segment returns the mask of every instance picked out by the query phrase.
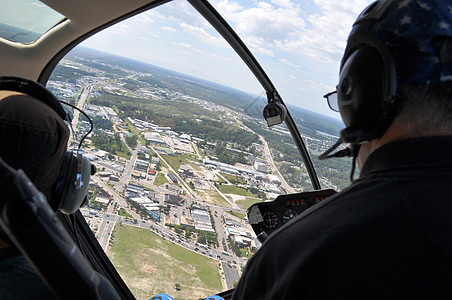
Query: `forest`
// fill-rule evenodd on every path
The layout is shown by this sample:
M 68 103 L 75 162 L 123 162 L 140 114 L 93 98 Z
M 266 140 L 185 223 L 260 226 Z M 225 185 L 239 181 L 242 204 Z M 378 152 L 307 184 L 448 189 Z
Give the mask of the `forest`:
M 157 125 L 171 127 L 173 131 L 181 134 L 184 133 L 203 139 L 209 142 L 225 142 L 240 145 L 244 148 L 250 147 L 254 143 L 260 143 L 258 136 L 243 129 L 237 126 L 216 120 L 221 120 L 221 114 L 209 111 L 200 107 L 199 105 L 191 103 L 174 101 L 159 101 L 138 99 L 136 98 L 111 94 L 104 92 L 103 94 L 90 100 L 92 104 L 107 106 L 114 108 L 122 119 L 129 117 L 151 122 Z
M 122 156 L 125 152 L 130 157 L 130 153 L 124 144 L 121 140 L 118 133 L 117 133 L 112 136 L 108 134 L 101 131 L 97 131 L 91 139 L 93 144 L 95 147 L 108 152 L 111 154 Z

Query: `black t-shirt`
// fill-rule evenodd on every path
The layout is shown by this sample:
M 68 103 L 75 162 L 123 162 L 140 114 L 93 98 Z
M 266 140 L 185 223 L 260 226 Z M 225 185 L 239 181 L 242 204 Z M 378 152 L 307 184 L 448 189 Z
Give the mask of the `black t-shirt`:
M 370 155 L 364 166 L 359 179 L 348 188 L 313 207 L 273 234 L 249 262 L 232 299 L 428 299 L 452 298 L 452 264 L 452 156 L 448 153 L 452 147 L 452 136 L 440 136 L 397 141 L 382 146 Z

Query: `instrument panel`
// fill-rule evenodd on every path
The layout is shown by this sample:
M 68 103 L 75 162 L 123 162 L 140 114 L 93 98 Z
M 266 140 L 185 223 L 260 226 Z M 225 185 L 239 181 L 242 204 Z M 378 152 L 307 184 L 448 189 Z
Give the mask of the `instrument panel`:
M 262 202 L 256 203 L 248 208 L 247 213 L 250 224 L 260 240 L 265 240 L 265 234 L 268 236 L 275 231 L 310 207 L 320 202 L 330 196 L 336 193 L 333 189 L 329 189 L 305 192 L 295 194 L 281 195 L 277 197 L 274 201 Z

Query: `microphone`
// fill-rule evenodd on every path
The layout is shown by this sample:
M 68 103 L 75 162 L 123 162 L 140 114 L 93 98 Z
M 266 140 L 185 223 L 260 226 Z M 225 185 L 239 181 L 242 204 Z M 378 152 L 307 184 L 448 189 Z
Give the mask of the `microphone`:
M 318 157 L 319 160 L 324 160 L 335 157 L 353 157 L 353 158 L 357 157 L 360 148 L 360 144 L 353 142 L 357 140 L 358 134 L 357 130 L 351 126 L 349 126 L 340 131 L 340 136 L 337 142 Z M 332 154 L 329 154 L 337 148 L 344 142 L 348 142 L 346 148 L 336 152 Z

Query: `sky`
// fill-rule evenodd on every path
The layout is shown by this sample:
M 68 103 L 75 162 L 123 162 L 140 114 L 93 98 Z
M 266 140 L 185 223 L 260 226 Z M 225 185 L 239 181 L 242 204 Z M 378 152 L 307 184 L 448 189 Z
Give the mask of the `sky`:
M 228 22 L 253 53 L 276 87 L 284 102 L 306 109 L 340 119 L 339 114 L 331 111 L 322 95 L 334 90 L 338 80 L 339 66 L 349 32 L 356 17 L 371 1 L 363 0 L 211 0 L 211 3 Z M 81 44 L 83 46 L 116 54 L 230 86 L 255 95 L 262 95 L 263 89 L 246 66 L 227 43 L 186 0 L 175 0 L 117 24 L 95 35 Z

